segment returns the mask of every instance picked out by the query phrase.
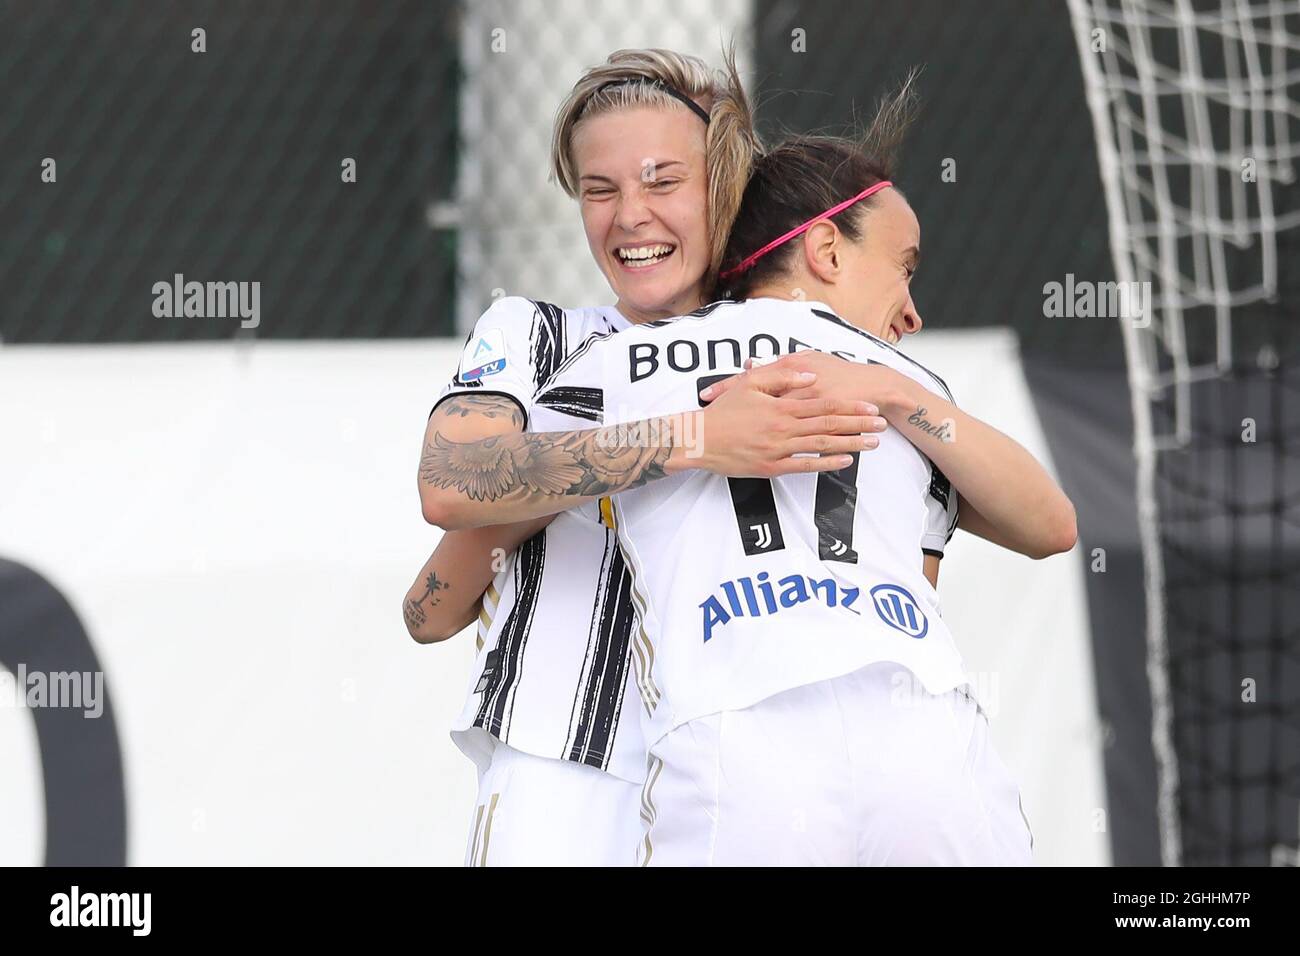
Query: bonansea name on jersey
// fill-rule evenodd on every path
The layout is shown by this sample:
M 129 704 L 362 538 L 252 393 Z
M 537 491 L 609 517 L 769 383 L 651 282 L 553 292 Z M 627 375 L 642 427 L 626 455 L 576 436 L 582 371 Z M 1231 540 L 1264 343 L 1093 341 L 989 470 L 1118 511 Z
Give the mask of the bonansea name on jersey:
M 633 662 L 651 741 L 682 722 L 723 710 L 744 708 L 791 687 L 838 676 L 877 661 L 894 660 L 911 670 L 931 694 L 967 683 L 959 652 L 941 616 L 938 597 L 923 573 L 923 552 L 941 554 L 956 524 L 956 498 L 939 469 L 896 431 L 886 431 L 877 449 L 853 456 L 853 465 L 838 472 L 790 475 L 771 480 L 726 478 L 696 471 L 683 473 L 615 496 L 609 511 L 633 579 L 632 596 L 641 621 L 633 634 Z M 850 325 L 821 304 L 760 299 L 739 303 L 719 303 L 670 324 L 655 324 L 589 340 L 562 364 L 534 406 L 535 428 L 546 431 L 582 427 L 597 407 L 606 426 L 699 408 L 698 391 L 710 382 L 743 369 L 743 362 L 812 347 L 863 364 L 887 365 L 951 402 L 943 381 L 893 346 Z M 579 420 L 567 406 L 580 393 L 587 415 Z M 554 390 L 569 399 L 552 401 Z
M 630 575 L 612 529 L 601 524 L 594 504 L 581 512 L 565 512 L 511 555 L 490 586 L 480 608 L 478 649 L 462 711 L 452 725 L 456 743 L 481 765 L 490 757 L 494 738 L 533 755 L 572 761 L 607 771 L 636 783 L 643 779 L 645 749 L 637 712 L 640 706 L 630 665 L 630 638 L 636 619 L 630 593 Z M 461 394 L 506 394 L 531 418 L 533 397 L 564 361 L 591 336 L 610 334 L 628 325 L 614 308 L 567 309 L 513 297 L 499 300 L 481 318 L 467 340 L 457 373 L 438 400 Z M 581 393 L 565 405 L 567 412 L 581 413 Z

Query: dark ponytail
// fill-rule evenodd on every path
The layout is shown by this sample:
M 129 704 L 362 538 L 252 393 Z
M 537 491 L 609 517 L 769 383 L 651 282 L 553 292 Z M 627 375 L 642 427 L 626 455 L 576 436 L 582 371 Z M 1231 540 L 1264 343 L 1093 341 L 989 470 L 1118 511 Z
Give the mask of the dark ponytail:
M 795 136 L 757 158 L 730 233 L 721 268 L 722 275 L 768 243 L 876 183 L 894 178 L 902 141 L 916 114 L 918 98 L 914 88 L 917 72 L 912 70 L 895 93 L 881 99 L 875 117 L 866 132 L 856 139 L 819 136 Z M 763 256 L 742 272 L 720 279 L 713 298 L 745 299 L 755 288 L 788 273 L 798 241 L 792 240 Z M 873 200 L 868 198 L 830 217 L 851 241 L 861 239 L 861 217 Z

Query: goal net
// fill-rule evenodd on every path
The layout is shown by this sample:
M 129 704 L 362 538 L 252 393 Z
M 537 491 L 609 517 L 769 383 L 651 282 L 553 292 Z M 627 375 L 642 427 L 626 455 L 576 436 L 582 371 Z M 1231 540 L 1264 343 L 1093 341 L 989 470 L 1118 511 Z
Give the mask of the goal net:
M 1165 864 L 1295 864 L 1300 772 L 1300 466 L 1297 460 L 1300 389 L 1296 350 L 1300 303 L 1300 2 L 1277 0 L 1068 0 L 1095 136 L 1117 279 L 1143 291 L 1147 309 L 1121 317 L 1133 404 L 1139 517 L 1146 579 L 1148 660 L 1162 853 Z

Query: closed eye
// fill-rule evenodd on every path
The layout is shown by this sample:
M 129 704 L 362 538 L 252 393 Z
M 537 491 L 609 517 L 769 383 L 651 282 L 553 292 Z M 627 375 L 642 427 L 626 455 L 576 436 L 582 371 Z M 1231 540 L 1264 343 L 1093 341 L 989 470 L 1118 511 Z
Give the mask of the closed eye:
M 920 255 L 919 247 L 913 245 L 902 252 L 901 261 L 905 269 L 907 281 L 910 282 L 919 267 Z

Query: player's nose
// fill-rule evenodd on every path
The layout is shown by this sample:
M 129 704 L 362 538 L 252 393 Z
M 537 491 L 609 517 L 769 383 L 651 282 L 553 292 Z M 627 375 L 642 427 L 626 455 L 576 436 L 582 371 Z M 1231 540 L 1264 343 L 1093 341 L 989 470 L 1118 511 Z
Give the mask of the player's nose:
M 624 230 L 631 232 L 648 223 L 651 217 L 648 205 L 637 190 L 633 190 L 630 194 L 624 193 L 620 195 L 615 213 L 615 223 Z
M 902 317 L 903 321 L 905 334 L 914 334 L 920 331 L 923 325 L 923 321 L 909 292 L 908 299 L 903 311 Z

